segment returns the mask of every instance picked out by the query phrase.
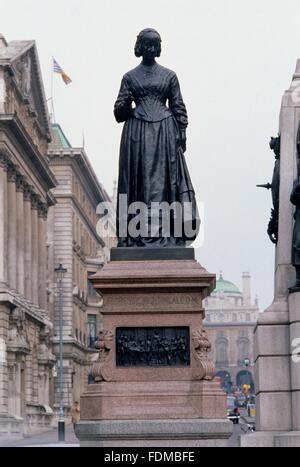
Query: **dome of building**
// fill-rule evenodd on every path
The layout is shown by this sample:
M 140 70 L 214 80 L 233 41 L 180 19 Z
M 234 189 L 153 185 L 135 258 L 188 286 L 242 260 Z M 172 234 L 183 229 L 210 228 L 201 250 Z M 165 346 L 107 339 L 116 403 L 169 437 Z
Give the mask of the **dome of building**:
M 213 293 L 214 294 L 220 293 L 229 294 L 237 294 L 242 295 L 241 292 L 237 286 L 233 283 L 224 279 L 222 273 L 216 283 L 216 288 Z

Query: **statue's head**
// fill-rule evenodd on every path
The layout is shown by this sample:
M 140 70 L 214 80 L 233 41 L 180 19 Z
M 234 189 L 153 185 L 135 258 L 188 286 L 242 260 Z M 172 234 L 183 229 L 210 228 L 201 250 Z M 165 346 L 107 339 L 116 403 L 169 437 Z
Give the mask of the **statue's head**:
M 151 58 L 160 57 L 161 53 L 161 37 L 159 33 L 154 29 L 148 28 L 141 31 L 138 35 L 135 47 L 135 54 L 137 58 L 142 56 L 146 58 Z

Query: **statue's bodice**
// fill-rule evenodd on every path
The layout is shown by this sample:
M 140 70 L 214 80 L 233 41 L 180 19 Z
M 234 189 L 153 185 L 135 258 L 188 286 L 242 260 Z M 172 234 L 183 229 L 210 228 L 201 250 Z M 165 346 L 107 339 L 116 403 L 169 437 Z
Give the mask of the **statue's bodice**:
M 123 78 L 121 87 L 118 99 L 115 105 L 115 114 L 118 121 L 124 121 L 131 117 L 150 122 L 157 122 L 174 115 L 180 125 L 186 127 L 188 123 L 186 109 L 181 95 L 180 88 L 176 74 L 172 71 L 158 64 L 151 67 L 140 64 L 139 66 L 125 74 Z M 135 107 L 131 106 L 134 102 Z
M 170 85 L 170 80 L 172 76 L 172 72 L 156 64 L 155 66 L 151 68 L 141 65 L 131 72 L 126 75 L 127 80 L 128 78 L 130 88 L 136 108 L 133 111 L 133 117 L 148 121 L 159 121 L 172 115 L 171 111 L 166 105 L 168 97 L 168 89 Z

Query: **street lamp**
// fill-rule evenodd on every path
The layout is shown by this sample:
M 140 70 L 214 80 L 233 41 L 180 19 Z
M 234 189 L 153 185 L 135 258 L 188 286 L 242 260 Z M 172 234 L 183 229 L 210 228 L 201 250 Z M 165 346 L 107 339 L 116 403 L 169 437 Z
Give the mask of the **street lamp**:
M 60 347 L 60 355 L 59 362 L 60 360 L 59 371 L 59 410 L 58 433 L 58 441 L 65 441 L 65 421 L 64 416 L 63 393 L 63 280 L 64 276 L 67 272 L 67 268 L 66 270 L 60 262 L 59 268 L 54 269 L 58 279 L 59 291 L 59 323 L 60 335 L 59 339 Z
M 246 368 L 248 368 L 250 365 L 250 359 L 248 358 L 244 358 L 243 362 Z

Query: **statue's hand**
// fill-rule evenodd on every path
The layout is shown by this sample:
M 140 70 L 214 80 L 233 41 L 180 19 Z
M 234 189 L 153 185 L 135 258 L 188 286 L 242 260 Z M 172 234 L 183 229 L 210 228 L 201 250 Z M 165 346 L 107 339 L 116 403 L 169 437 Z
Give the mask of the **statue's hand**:
M 183 131 L 182 129 L 180 133 L 181 141 L 181 146 L 184 153 L 186 152 L 187 148 L 186 141 L 187 141 L 185 128 Z

